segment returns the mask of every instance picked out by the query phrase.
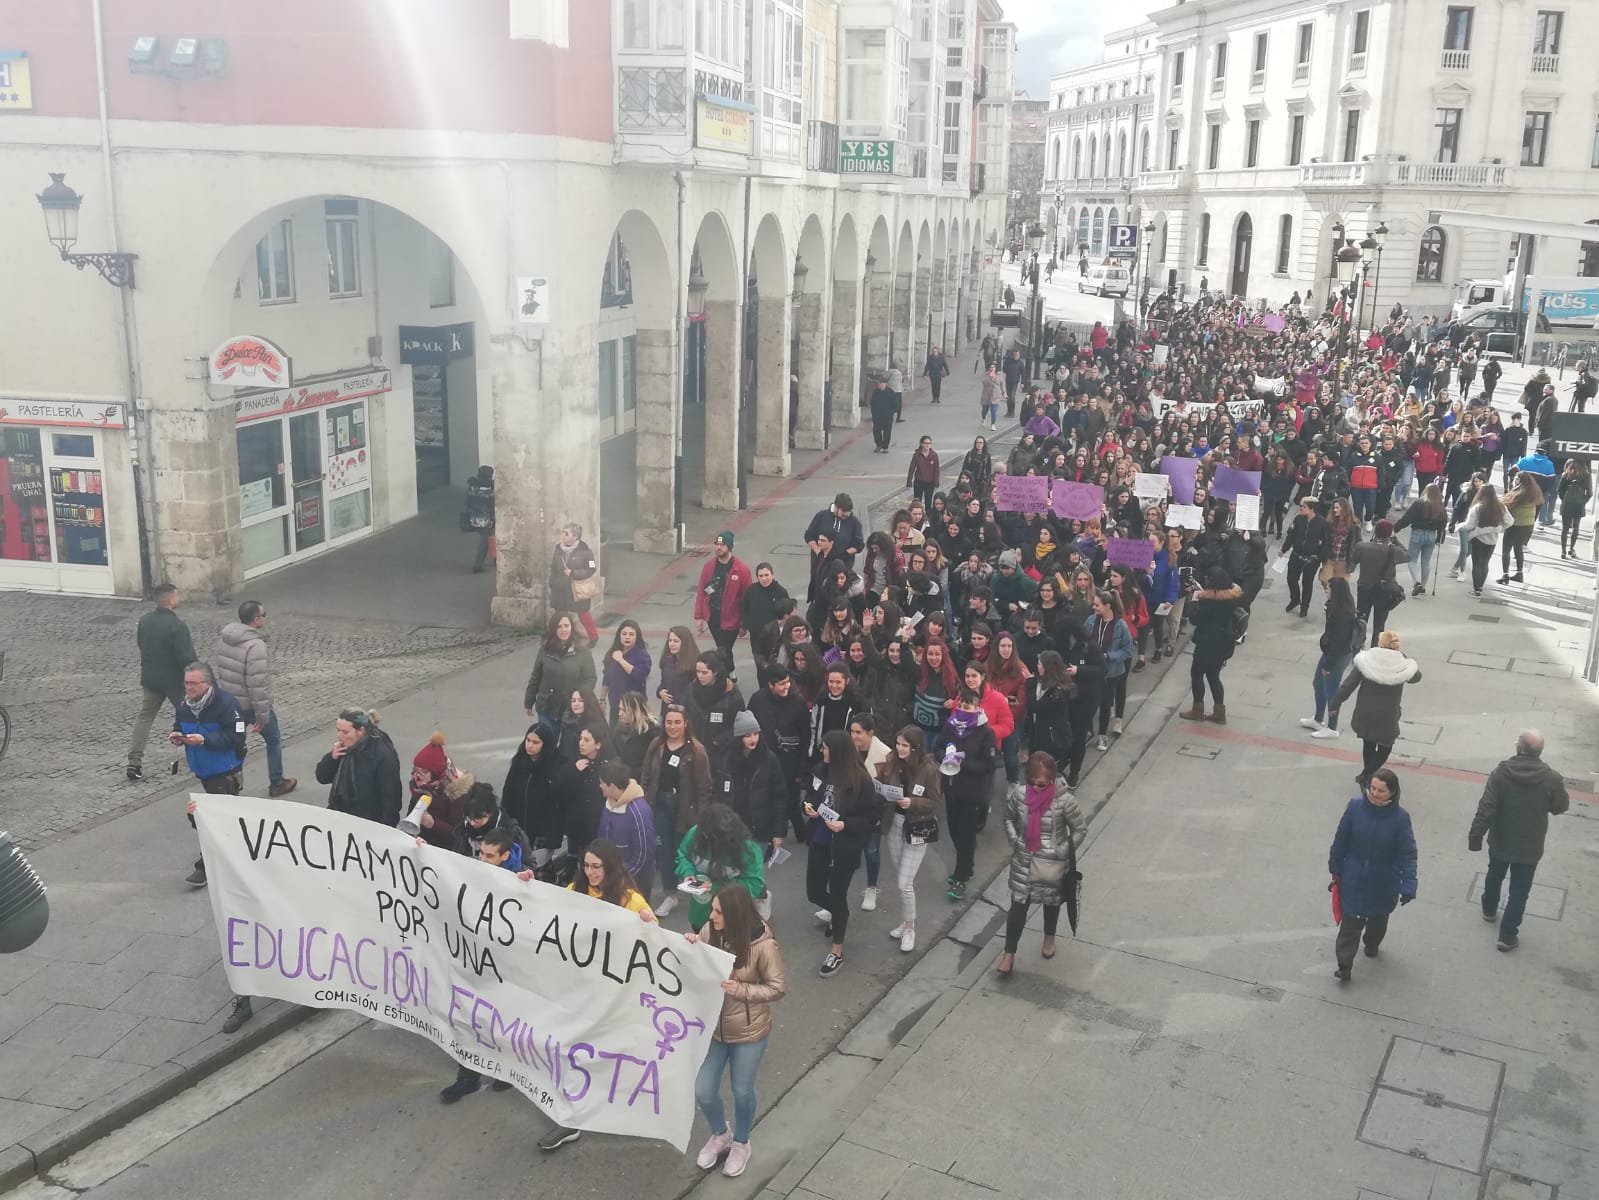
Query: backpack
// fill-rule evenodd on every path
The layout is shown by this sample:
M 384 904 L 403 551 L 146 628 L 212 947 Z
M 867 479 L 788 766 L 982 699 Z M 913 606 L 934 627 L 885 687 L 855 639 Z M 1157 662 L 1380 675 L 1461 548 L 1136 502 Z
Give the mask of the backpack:
M 1353 655 L 1359 652 L 1366 647 L 1368 627 L 1367 619 L 1357 615 L 1350 640 L 1349 653 Z

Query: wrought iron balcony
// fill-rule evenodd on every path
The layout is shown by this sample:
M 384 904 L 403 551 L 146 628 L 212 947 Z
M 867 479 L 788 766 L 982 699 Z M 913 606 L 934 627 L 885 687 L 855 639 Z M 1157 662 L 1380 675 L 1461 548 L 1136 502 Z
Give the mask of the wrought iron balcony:
M 806 166 L 807 170 L 839 173 L 839 132 L 837 124 L 829 122 L 812 120 L 807 123 L 806 152 Z

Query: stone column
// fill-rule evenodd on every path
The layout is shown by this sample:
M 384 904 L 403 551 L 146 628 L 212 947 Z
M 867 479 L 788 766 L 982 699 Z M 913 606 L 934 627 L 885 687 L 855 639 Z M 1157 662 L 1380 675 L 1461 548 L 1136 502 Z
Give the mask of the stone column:
M 543 343 L 515 334 L 496 334 L 489 338 L 496 481 L 496 592 L 490 608 L 494 624 L 526 626 L 541 622 L 545 613 L 548 554 L 554 540 L 554 525 L 545 507 L 544 415 L 542 411 Z
M 824 395 L 828 377 L 826 299 L 822 292 L 807 292 L 802 294 L 798 309 L 798 361 L 792 368 L 799 377 L 799 403 L 794 439 L 796 447 L 804 449 L 821 449 L 826 445 Z
M 705 426 L 705 469 L 702 505 L 705 509 L 737 510 L 739 506 L 738 475 L 741 320 L 738 302 L 725 300 L 706 303 L 705 340 L 706 401 Z
M 961 334 L 960 307 L 963 294 L 961 287 L 958 256 L 951 256 L 946 267 L 946 303 L 944 317 L 944 346 L 947 357 L 959 356 L 963 341 Z
M 853 428 L 860 423 L 861 377 L 861 326 L 859 316 L 861 286 L 856 280 L 833 280 L 832 329 L 832 399 L 831 428 Z M 886 352 L 886 332 L 878 337 L 882 352 Z M 886 287 L 882 287 L 882 303 L 887 308 Z M 881 327 L 886 330 L 886 311 Z M 802 341 L 802 359 L 806 356 Z
M 888 366 L 908 374 L 914 336 L 913 275 L 909 270 L 895 276 L 893 299 L 892 322 L 893 337 L 892 350 Z
M 197 598 L 203 595 L 221 602 L 244 578 L 234 404 L 208 404 L 196 393 L 196 408 L 153 407 L 149 416 L 150 445 L 144 448 L 144 461 L 151 466 L 154 518 L 160 534 L 157 546 L 159 556 L 152 565 L 154 580 L 174 582 L 183 593 Z
M 865 286 L 865 315 L 856 334 L 864 336 L 864 360 L 861 365 L 860 374 L 863 380 L 871 369 L 886 370 L 889 365 L 890 334 L 897 320 L 892 276 L 885 271 L 868 277 Z M 860 389 L 857 385 L 857 399 Z
M 987 315 L 983 310 L 980 260 L 975 253 L 967 278 L 966 293 L 967 310 L 964 317 L 967 337 L 969 341 L 980 341 L 986 329 Z
M 786 293 L 762 295 L 758 298 L 757 393 L 755 400 L 754 456 L 751 471 L 758 475 L 783 477 L 791 472 L 791 460 L 787 437 L 791 375 L 789 362 L 792 315 L 792 301 Z
M 934 345 L 945 347 L 945 320 L 947 304 L 947 279 L 944 260 L 938 260 L 933 263 L 928 318 L 928 351 Z M 916 368 L 919 373 L 926 354 L 917 362 Z M 954 353 L 951 349 L 946 353 Z
M 912 381 L 919 373 L 928 353 L 929 318 L 932 302 L 932 265 L 921 266 L 916 272 L 913 329 L 914 333 L 905 380 L 905 391 L 910 391 Z
M 637 497 L 637 522 L 634 535 L 634 550 L 647 553 L 672 554 L 678 552 L 677 531 L 674 524 L 676 475 L 677 389 L 682 370 L 682 347 L 674 330 L 638 330 L 636 334 L 635 382 L 637 404 L 635 414 Z

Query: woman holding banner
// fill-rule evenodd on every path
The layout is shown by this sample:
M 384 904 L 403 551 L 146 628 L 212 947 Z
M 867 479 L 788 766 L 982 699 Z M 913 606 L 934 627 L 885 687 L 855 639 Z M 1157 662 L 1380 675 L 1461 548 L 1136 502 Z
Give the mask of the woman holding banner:
M 771 1030 L 770 1005 L 786 995 L 785 970 L 779 947 L 769 928 L 761 921 L 748 891 L 741 884 L 729 884 L 711 903 L 708 924 L 702 934 L 687 934 L 689 942 L 703 941 L 734 955 L 732 976 L 721 984 L 724 994 L 723 1009 L 696 1081 L 696 1101 L 713 1133 L 697 1155 L 696 1166 L 709 1171 L 725 1152 L 724 1176 L 737 1177 L 745 1171 L 751 1154 L 750 1137 L 757 1108 L 755 1081 Z M 730 1075 L 734 1106 L 733 1124 L 728 1125 L 721 1093 L 723 1071 Z

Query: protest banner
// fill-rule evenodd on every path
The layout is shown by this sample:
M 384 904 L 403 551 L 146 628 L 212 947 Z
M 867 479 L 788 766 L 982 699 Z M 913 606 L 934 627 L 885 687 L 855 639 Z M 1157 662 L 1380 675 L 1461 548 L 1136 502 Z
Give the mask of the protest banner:
M 1056 479 L 1053 485 L 1051 498 L 1054 515 L 1064 519 L 1091 520 L 1100 518 L 1103 510 L 1103 490 L 1100 486 Z
M 427 1037 L 464 1065 L 515 1085 L 557 1123 L 569 1127 L 663 1140 L 685 1150 L 695 1114 L 694 1083 L 722 1010 L 721 982 L 731 974 L 732 956 L 642 921 L 636 913 L 460 855 L 423 845 L 389 827 L 329 810 L 251 798 L 200 794 L 194 811 L 228 983 L 238 995 L 272 996 L 309 1007 L 347 1009 Z
M 1161 459 L 1160 472 L 1170 480 L 1172 497 L 1175 502 L 1182 504 L 1190 504 L 1193 499 L 1199 463 L 1196 459 L 1166 455 Z
M 1108 538 L 1107 543 L 1106 563 L 1110 565 L 1122 565 L 1141 570 L 1149 568 L 1153 563 L 1153 546 L 1147 541 L 1139 539 Z
M 1174 503 L 1168 506 L 1166 514 L 1166 524 L 1168 528 L 1177 528 L 1197 530 L 1203 528 L 1203 511 L 1199 506 Z
M 1260 496 L 1241 494 L 1234 499 L 1234 528 L 1239 530 L 1260 531 Z
M 1041 513 L 1049 510 L 1049 478 L 1045 476 L 1018 476 L 999 474 L 994 477 L 996 511 Z
M 1141 473 L 1135 473 L 1134 486 L 1134 495 L 1140 499 L 1163 499 L 1168 495 L 1170 488 L 1170 480 L 1166 475 L 1155 473 Z
M 1217 470 L 1211 486 L 1211 494 L 1218 499 L 1232 500 L 1241 495 L 1259 496 L 1261 471 L 1246 471 L 1221 465 Z

